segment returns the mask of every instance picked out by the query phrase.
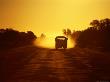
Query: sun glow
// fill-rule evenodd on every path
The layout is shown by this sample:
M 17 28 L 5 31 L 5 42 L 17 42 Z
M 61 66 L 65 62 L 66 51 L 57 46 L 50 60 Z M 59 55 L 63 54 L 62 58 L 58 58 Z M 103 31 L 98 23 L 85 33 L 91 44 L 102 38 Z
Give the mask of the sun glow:
M 39 34 L 43 32 L 43 33 L 58 32 L 65 28 L 69 28 L 72 30 L 82 30 L 86 29 L 89 25 L 89 22 L 92 20 L 97 19 L 110 18 L 110 10 L 109 12 L 110 4 L 110 0 L 0 0 L 0 28 L 10 27 L 16 29 L 16 30 L 25 31 L 30 30 L 34 32 L 38 36 Z

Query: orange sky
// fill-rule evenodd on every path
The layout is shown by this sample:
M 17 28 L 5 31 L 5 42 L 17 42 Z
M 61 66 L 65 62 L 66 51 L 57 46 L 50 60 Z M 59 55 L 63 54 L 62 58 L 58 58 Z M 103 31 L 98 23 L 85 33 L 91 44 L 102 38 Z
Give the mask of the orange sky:
M 73 30 L 81 30 L 86 28 L 89 26 L 89 22 L 94 19 L 110 18 L 110 10 L 109 12 L 110 4 L 110 0 L 0 0 L 0 27 L 11 27 L 18 30 L 23 31 L 32 30 L 35 34 L 40 35 L 41 33 L 45 33 L 47 36 L 50 35 L 54 36 L 56 35 L 60 35 L 62 31 L 62 29 L 67 28 L 69 28 Z

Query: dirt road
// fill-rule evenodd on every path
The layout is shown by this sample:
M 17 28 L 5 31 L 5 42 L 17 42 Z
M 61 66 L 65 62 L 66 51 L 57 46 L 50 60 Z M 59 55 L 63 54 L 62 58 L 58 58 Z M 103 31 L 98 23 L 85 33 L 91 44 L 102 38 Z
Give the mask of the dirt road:
M 29 47 L 22 47 L 10 50 L 6 52 L 2 52 L 1 55 L 2 55 L 0 58 L 1 64 L 0 62 L 1 67 L 0 69 L 1 75 L 0 73 L 1 80 L 0 82 L 95 82 L 96 79 L 94 75 L 93 71 L 97 69 L 92 66 L 94 65 L 91 65 L 89 55 L 91 54 L 86 54 L 89 52 L 82 50 L 73 50 L 75 49 L 64 50 L 46 49 L 41 49 L 31 46 L 27 46 Z

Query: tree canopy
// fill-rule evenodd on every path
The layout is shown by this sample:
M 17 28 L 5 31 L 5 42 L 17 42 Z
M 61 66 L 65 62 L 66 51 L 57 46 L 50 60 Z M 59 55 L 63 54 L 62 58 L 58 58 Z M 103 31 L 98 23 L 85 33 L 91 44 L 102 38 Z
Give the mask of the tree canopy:
M 23 32 L 19 32 L 19 31 L 7 28 L 8 29 L 0 29 L 0 49 L 10 48 L 15 47 L 26 45 L 32 44 L 33 41 L 37 38 L 32 31 Z

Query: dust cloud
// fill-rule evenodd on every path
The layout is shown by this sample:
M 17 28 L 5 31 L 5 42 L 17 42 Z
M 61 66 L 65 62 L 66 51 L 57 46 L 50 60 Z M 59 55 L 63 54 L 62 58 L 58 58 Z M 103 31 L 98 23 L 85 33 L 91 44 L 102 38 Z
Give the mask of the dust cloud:
M 34 44 L 39 47 L 46 48 L 54 49 L 55 47 L 55 37 L 46 37 L 44 38 L 38 37 L 36 41 L 35 40 Z M 70 38 L 68 38 L 67 45 L 68 50 L 70 48 L 76 47 L 75 46 L 75 41 Z

